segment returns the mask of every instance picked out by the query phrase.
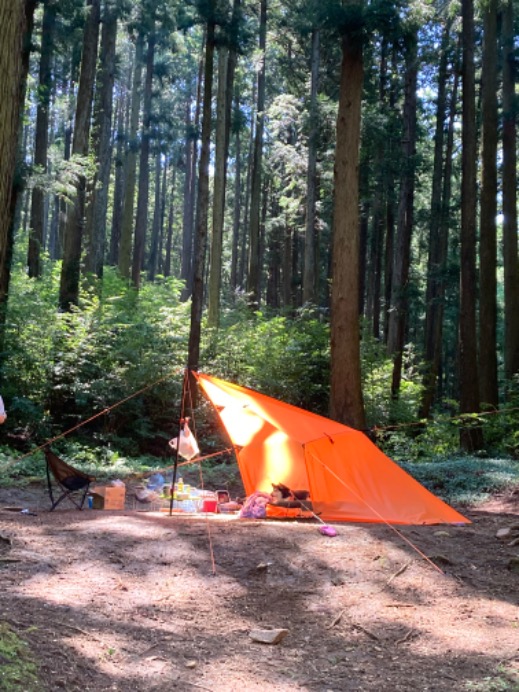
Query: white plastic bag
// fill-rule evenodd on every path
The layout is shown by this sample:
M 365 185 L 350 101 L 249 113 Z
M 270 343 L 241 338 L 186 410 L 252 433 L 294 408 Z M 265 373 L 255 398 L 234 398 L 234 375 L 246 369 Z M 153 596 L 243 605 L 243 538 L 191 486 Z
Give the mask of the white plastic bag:
M 171 448 L 175 450 L 177 449 L 177 439 L 179 442 L 178 453 L 188 461 L 199 453 L 199 448 L 195 438 L 190 429 L 187 422 L 185 422 L 180 432 L 179 436 L 174 438 L 169 441 Z

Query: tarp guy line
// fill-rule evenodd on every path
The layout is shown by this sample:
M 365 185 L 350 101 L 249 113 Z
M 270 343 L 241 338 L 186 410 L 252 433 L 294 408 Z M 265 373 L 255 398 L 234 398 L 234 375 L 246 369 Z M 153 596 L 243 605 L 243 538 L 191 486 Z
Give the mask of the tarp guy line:
M 418 553 L 422 558 L 428 562 L 438 571 L 445 576 L 445 572 L 437 565 L 395 527 L 386 520 L 363 498 L 321 460 L 314 453 L 310 451 L 310 455 L 323 466 L 323 468 L 327 471 L 337 480 L 350 492 L 356 496 L 371 511 L 385 524 L 391 529 L 404 541 Z

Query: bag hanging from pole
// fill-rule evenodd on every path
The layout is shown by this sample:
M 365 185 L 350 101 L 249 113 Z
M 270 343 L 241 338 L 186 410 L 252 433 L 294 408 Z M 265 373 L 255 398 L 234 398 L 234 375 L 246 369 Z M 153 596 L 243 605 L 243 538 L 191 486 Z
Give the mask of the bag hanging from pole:
M 189 460 L 199 454 L 199 448 L 195 438 L 191 431 L 186 420 L 182 425 L 179 435 L 170 440 L 169 443 L 170 447 L 175 450 L 177 449 L 177 442 L 178 444 L 178 452 L 184 459 Z

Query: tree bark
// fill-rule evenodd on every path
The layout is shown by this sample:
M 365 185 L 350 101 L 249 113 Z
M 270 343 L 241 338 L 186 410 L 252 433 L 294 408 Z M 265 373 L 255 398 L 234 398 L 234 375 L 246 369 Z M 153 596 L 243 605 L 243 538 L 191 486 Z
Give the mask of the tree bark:
M 251 187 L 249 233 L 249 262 L 247 278 L 247 289 L 249 304 L 253 310 L 257 309 L 260 303 L 261 277 L 260 254 L 260 226 L 262 169 L 265 96 L 265 71 L 266 49 L 267 19 L 267 0 L 261 0 L 260 7 L 260 24 L 259 49 L 261 56 L 261 63 L 258 74 L 257 86 L 258 90 L 256 120 L 256 127 L 251 177 Z
M 155 29 L 153 24 L 148 40 L 148 46 L 146 64 L 146 74 L 143 103 L 143 117 L 139 169 L 139 181 L 137 210 L 135 224 L 134 242 L 132 268 L 132 282 L 134 287 L 139 289 L 141 280 L 141 273 L 144 263 L 144 255 L 148 216 L 149 186 L 149 164 L 151 129 L 151 114 L 153 71 L 155 52 Z
M 517 186 L 516 121 L 518 110 L 518 101 L 515 93 L 516 83 L 516 68 L 514 46 L 514 0 L 507 0 L 504 6 L 502 26 L 503 48 L 503 125 L 502 157 L 503 234 L 504 296 L 505 350 L 505 376 L 508 381 L 519 372 L 519 270 L 517 208 Z
M 106 222 L 111 162 L 112 158 L 110 145 L 112 125 L 113 91 L 115 72 L 117 21 L 117 10 L 107 3 L 104 14 L 101 41 L 101 57 L 97 77 L 92 144 L 96 159 L 97 170 L 93 180 L 92 194 L 87 215 L 85 268 L 86 273 L 102 278 L 104 261 L 106 238 Z
M 227 46 L 222 45 L 219 49 L 218 64 L 218 76 L 215 145 L 215 164 L 213 198 L 213 209 L 208 296 L 208 327 L 219 327 L 223 235 L 226 184 L 226 168 L 228 133 L 229 129 L 227 104 L 228 70 L 230 53 Z
M 72 155 L 87 156 L 89 148 L 90 120 L 92 107 L 99 34 L 100 14 L 100 0 L 87 0 L 88 16 L 85 24 L 80 76 L 76 108 L 76 112 L 72 151 Z M 81 254 L 85 209 L 85 192 L 86 180 L 82 174 L 77 182 L 76 197 L 68 207 L 59 295 L 60 310 L 68 311 L 79 302 L 79 287 Z
M 47 157 L 49 141 L 49 115 L 52 84 L 52 66 L 54 42 L 54 32 L 56 20 L 57 6 L 52 0 L 48 0 L 44 6 L 42 24 L 41 50 L 39 70 L 38 104 L 37 108 L 35 140 L 34 163 L 38 168 L 40 174 L 45 174 L 47 170 Z M 43 186 L 35 185 L 32 191 L 31 200 L 31 214 L 27 264 L 29 277 L 36 278 L 41 276 L 41 251 L 44 245 L 45 191 Z
M 445 259 L 442 252 L 440 233 L 442 214 L 442 196 L 444 141 L 444 125 L 447 102 L 448 59 L 451 51 L 450 47 L 451 39 L 450 35 L 452 20 L 448 20 L 443 33 L 438 76 L 438 91 L 434 145 L 434 153 L 430 216 L 426 297 L 425 346 L 424 350 L 426 366 L 423 381 L 423 390 L 419 414 L 419 418 L 428 418 L 436 389 L 437 367 L 438 363 L 436 351 L 437 345 L 435 337 L 441 310 L 440 286 L 444 280 L 443 276 Z
M 22 109 L 25 95 L 25 68 L 28 64 L 28 50 L 24 52 L 24 41 L 28 29 L 32 27 L 32 18 L 36 3 L 25 3 L 21 0 L 11 0 L 0 3 L 0 92 L 2 96 L 0 100 L 0 346 L 0 353 L 3 353 L 4 331 L 11 265 L 13 237 L 13 220 L 16 201 L 16 188 L 14 184 L 16 160 Z
M 474 11 L 473 0 L 462 0 L 462 40 L 463 58 L 462 63 L 463 103 L 461 211 L 461 260 L 459 340 L 460 396 L 460 413 L 465 414 L 473 414 L 479 412 L 479 385 L 476 343 L 476 200 L 477 143 L 476 132 L 474 48 Z M 482 447 L 483 441 L 481 426 L 468 424 L 460 429 L 460 444 L 465 451 L 471 452 Z
M 197 370 L 199 365 L 201 327 L 203 303 L 205 258 L 207 243 L 209 196 L 209 171 L 211 124 L 211 110 L 213 75 L 213 64 L 215 40 L 215 25 L 211 20 L 207 25 L 204 77 L 204 88 L 202 116 L 201 148 L 198 179 L 197 220 L 195 239 L 193 270 L 193 285 L 191 309 L 191 320 L 188 350 L 188 370 Z
M 358 201 L 361 104 L 364 74 L 362 45 L 360 39 L 346 35 L 342 39 L 342 57 L 334 177 L 333 245 L 331 307 L 331 417 L 355 428 L 364 429 L 366 424 L 361 384 L 360 335 L 358 307 L 359 220 Z
M 409 273 L 412 230 L 413 226 L 416 140 L 416 113 L 417 63 L 417 35 L 414 30 L 408 37 L 406 57 L 405 97 L 403 123 L 404 129 L 402 145 L 403 163 L 403 171 L 401 180 L 396 242 L 394 247 L 391 294 L 391 306 L 389 318 L 387 349 L 393 359 L 393 371 L 391 392 L 393 398 L 397 398 L 399 393 L 403 366 L 403 354 L 408 306 Z
M 137 163 L 137 156 L 139 149 L 138 138 L 138 132 L 141 98 L 142 71 L 143 65 L 144 37 L 140 32 L 136 40 L 134 64 L 134 71 L 131 102 L 130 126 L 128 136 L 129 140 L 125 160 L 125 173 L 124 202 L 121 229 L 121 234 L 118 269 L 124 279 L 129 279 L 131 271 L 132 243 L 134 223 L 134 210 Z
M 484 7 L 484 35 L 482 69 L 482 169 L 480 223 L 480 276 L 479 351 L 480 399 L 485 406 L 497 407 L 499 399 L 498 390 L 497 351 L 497 230 L 496 226 L 497 204 L 497 149 L 498 137 L 497 94 L 498 85 L 497 74 L 497 22 L 498 4 L 497 0 L 489 0 Z
M 312 31 L 310 75 L 311 73 L 310 100 L 310 129 L 308 143 L 307 188 L 304 257 L 303 293 L 303 303 L 317 304 L 318 300 L 317 241 L 316 216 L 317 192 L 317 178 L 316 174 L 317 164 L 318 114 L 319 66 L 320 56 L 320 31 L 315 26 Z

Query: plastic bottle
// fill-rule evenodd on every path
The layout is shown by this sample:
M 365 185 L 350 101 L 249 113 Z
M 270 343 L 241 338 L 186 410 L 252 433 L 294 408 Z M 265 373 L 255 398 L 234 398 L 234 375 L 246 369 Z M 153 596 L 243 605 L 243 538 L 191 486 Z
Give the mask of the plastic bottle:
M 184 491 L 184 486 L 183 479 L 181 476 L 178 481 L 177 490 L 178 488 L 178 493 L 183 493 Z

